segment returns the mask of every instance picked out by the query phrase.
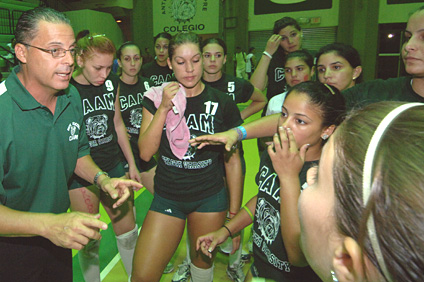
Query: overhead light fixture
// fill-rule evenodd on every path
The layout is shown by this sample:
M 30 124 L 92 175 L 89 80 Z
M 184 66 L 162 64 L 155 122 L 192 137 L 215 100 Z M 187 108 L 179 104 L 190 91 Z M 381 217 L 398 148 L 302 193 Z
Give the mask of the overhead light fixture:
M 390 39 L 394 37 L 395 35 L 391 33 L 386 36 Z
M 117 23 L 121 23 L 123 21 L 121 19 L 117 19 L 116 21 Z

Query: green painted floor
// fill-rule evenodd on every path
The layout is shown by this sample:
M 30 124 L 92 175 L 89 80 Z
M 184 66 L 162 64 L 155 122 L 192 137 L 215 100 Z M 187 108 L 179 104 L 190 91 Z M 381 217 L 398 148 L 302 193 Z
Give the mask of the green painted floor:
M 128 278 L 126 274 L 122 263 L 119 258 L 117 250 L 115 236 L 109 218 L 101 206 L 101 219 L 109 224 L 109 228 L 102 232 L 102 239 L 100 247 L 100 268 L 102 281 L 107 282 L 126 282 Z M 255 139 L 243 141 L 243 146 L 246 163 L 246 174 L 243 199 L 243 205 L 257 193 L 257 187 L 255 181 L 255 177 L 259 167 L 259 156 Z M 137 223 L 140 228 L 146 215 L 152 199 L 152 195 L 147 190 L 143 189 L 135 194 L 135 202 L 137 213 Z M 231 281 L 227 276 L 225 271 L 228 260 L 226 255 L 219 253 L 215 261 L 214 281 L 220 282 L 223 281 Z M 186 239 L 184 234 L 181 242 L 174 256 L 171 261 L 176 268 L 183 260 L 186 253 Z M 78 261 L 77 251 L 73 250 L 73 262 L 74 282 L 84 282 Z M 161 282 L 167 282 L 172 280 L 174 272 L 162 276 Z M 244 241 L 246 242 L 250 234 L 250 228 L 246 228 Z M 259 118 L 260 114 L 258 113 L 247 119 L 246 122 Z M 247 272 L 249 264 L 246 264 L 243 272 Z

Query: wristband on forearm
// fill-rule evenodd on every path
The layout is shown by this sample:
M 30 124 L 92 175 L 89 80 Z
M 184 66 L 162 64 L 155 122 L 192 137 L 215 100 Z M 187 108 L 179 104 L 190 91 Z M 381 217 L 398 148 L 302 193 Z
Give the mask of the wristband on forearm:
M 228 232 L 231 238 L 233 238 L 233 236 L 231 232 L 227 226 L 223 225 L 222 227 L 226 229 Z
M 271 59 L 272 59 L 272 55 L 267 52 L 268 51 L 263 51 L 263 54 L 270 58 Z
M 93 184 L 94 184 L 100 189 L 101 189 L 100 184 L 99 182 L 98 184 L 98 179 L 101 175 L 105 175 L 105 176 L 109 177 L 108 173 L 103 171 L 99 171 L 95 176 L 93 180 Z
M 254 217 L 252 213 L 247 206 L 243 206 L 243 209 L 245 209 L 247 213 L 248 213 L 253 223 Z
M 237 141 L 240 141 L 246 139 L 247 135 L 247 133 L 246 129 L 242 126 L 237 126 L 239 127 L 232 128 L 237 131 L 238 136 Z

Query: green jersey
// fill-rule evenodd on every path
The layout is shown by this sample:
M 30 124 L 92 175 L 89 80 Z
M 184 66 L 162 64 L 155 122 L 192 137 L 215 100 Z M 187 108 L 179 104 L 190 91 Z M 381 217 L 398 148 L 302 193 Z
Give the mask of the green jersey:
M 66 212 L 70 205 L 68 189 L 68 182 L 75 169 L 77 159 L 89 154 L 89 148 L 85 131 L 80 97 L 75 88 L 71 85 L 66 89 L 57 93 L 57 100 L 54 114 L 46 107 L 37 102 L 21 83 L 17 76 L 21 68 L 17 66 L 8 78 L 0 86 L 0 119 L 3 123 L 0 130 L 0 203 L 12 209 L 23 211 L 50 213 L 61 213 Z

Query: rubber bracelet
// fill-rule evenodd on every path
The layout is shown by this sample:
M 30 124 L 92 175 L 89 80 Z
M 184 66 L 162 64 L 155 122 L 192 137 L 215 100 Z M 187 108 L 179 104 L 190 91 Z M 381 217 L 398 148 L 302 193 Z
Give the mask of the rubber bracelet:
M 237 126 L 239 127 L 233 128 L 237 132 L 238 136 L 237 140 L 240 141 L 246 139 L 247 135 L 246 129 L 242 126 Z
M 233 236 L 231 232 L 227 226 L 223 225 L 222 227 L 224 227 L 228 232 L 231 238 L 233 238 Z
M 270 54 L 266 51 L 264 51 L 263 54 L 265 55 L 271 59 L 272 59 L 272 55 Z
M 105 176 L 109 177 L 108 173 L 103 171 L 99 171 L 95 176 L 93 182 L 99 189 L 100 187 L 98 182 L 98 178 L 102 175 L 107 175 Z
M 249 215 L 252 220 L 252 223 L 254 221 L 254 217 L 252 213 L 249 209 L 248 207 L 244 206 L 243 207 Z
M 238 213 L 234 213 L 229 211 L 229 214 L 232 215 L 236 215 Z

